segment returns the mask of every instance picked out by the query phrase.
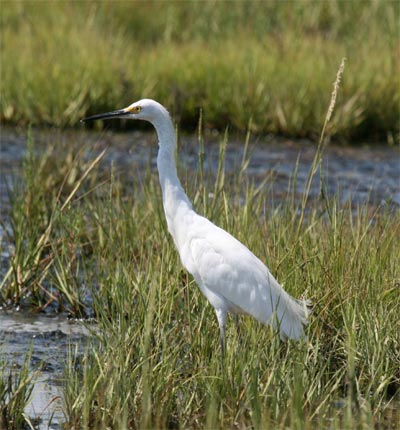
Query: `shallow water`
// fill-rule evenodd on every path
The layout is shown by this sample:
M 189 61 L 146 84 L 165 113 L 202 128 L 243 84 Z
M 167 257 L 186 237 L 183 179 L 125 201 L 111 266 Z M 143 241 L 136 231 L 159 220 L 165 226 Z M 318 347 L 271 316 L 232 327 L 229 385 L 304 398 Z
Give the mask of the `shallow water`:
M 396 208 L 400 207 L 400 148 L 377 144 L 350 146 L 331 145 L 326 146 L 323 158 L 324 179 L 329 195 L 339 194 L 342 205 L 351 202 L 355 204 L 370 203 L 376 205 L 390 205 Z M 86 147 L 93 148 L 98 152 L 109 145 L 103 164 L 106 169 L 112 164 L 121 172 L 125 172 L 128 177 L 133 174 L 139 175 L 146 169 L 140 170 L 150 161 L 155 169 L 157 149 L 155 133 L 136 132 L 124 133 L 73 131 L 34 131 L 35 150 L 39 155 L 50 141 L 65 145 L 72 141 L 79 142 Z M 292 140 L 268 136 L 250 141 L 249 150 L 251 157 L 246 173 L 249 177 L 260 182 L 268 175 L 272 176 L 270 183 L 277 200 L 286 194 L 289 182 L 297 169 L 297 194 L 302 194 L 316 149 L 316 145 L 308 140 Z M 0 203 L 6 208 L 8 200 L 8 191 L 12 185 L 12 178 L 18 176 L 26 150 L 27 136 L 12 129 L 3 129 L 1 133 L 0 150 Z M 184 135 L 179 137 L 178 163 L 190 172 L 197 168 L 199 146 L 197 137 L 190 135 Z M 204 168 L 212 176 L 218 168 L 219 144 L 223 137 L 217 134 L 205 135 L 205 147 Z M 230 138 L 226 151 L 225 170 L 227 174 L 234 174 L 238 171 L 243 155 L 244 146 L 243 139 Z M 320 188 L 319 176 L 317 174 L 311 190 L 311 195 L 318 195 Z M 139 169 L 132 173 L 132 161 Z
M 25 411 L 29 417 L 40 419 L 37 429 L 58 429 L 64 418 L 61 387 L 64 367 L 69 349 L 83 352 L 88 335 L 88 331 L 83 324 L 76 321 L 68 320 L 66 315 L 54 315 L 32 314 L 25 312 L 8 312 L 0 310 L 0 349 L 1 359 L 7 362 L 11 368 L 18 368 L 22 366 L 27 352 L 32 350 L 30 368 L 37 373 L 30 403 Z
M 0 309 L 0 355 L 14 365 L 20 366 L 28 350 L 32 347 L 32 368 L 42 362 L 30 405 L 26 412 L 29 416 L 42 418 L 38 429 L 58 429 L 63 418 L 60 384 L 69 346 L 76 346 L 83 351 L 88 332 L 81 323 L 68 320 L 66 315 L 34 315 L 23 312 L 7 312 Z M 400 161 L 398 148 L 378 145 L 350 147 L 330 145 L 326 148 L 323 161 L 328 194 L 339 194 L 341 203 L 366 203 L 381 207 L 400 208 Z M 257 138 L 249 143 L 249 151 L 252 155 L 247 171 L 249 177 L 260 183 L 269 174 L 273 179 L 270 186 L 276 203 L 285 197 L 289 183 L 297 169 L 297 194 L 301 196 L 315 152 L 315 145 L 305 140 L 296 141 L 273 137 Z M 34 131 L 35 151 L 40 155 L 50 140 L 66 144 L 70 141 L 78 141 L 99 151 L 105 146 L 111 144 L 104 161 L 105 170 L 112 164 L 128 176 L 132 174 L 132 159 L 139 168 L 134 174 L 140 174 L 140 168 L 150 161 L 155 168 L 157 147 L 154 133 L 133 132 L 129 133 L 58 131 Z M 3 224 L 7 226 L 6 214 L 9 203 L 9 192 L 15 179 L 19 177 L 26 148 L 26 136 L 11 129 L 3 129 L 1 133 L 0 158 L 0 201 Z M 180 136 L 179 163 L 190 171 L 195 170 L 198 162 L 198 142 L 195 136 Z M 205 169 L 212 175 L 217 171 L 220 135 L 205 135 Z M 234 175 L 243 157 L 243 140 L 229 140 L 226 152 L 225 171 Z M 2 241 L 0 261 L 0 274 L 4 272 L 11 251 L 4 242 L 4 232 L 0 223 L 0 241 Z M 316 177 L 310 195 L 319 195 L 319 181 Z

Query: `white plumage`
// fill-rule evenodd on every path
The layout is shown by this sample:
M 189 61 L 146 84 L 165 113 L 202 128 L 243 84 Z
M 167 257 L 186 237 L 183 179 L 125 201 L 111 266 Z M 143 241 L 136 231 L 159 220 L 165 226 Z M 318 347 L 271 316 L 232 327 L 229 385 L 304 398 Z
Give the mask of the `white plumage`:
M 215 309 L 220 327 L 222 349 L 224 349 L 226 316 L 228 312 L 248 314 L 261 322 L 279 328 L 281 338 L 298 340 L 304 337 L 304 326 L 307 322 L 308 313 L 307 302 L 297 301 L 284 291 L 265 265 L 247 248 L 231 235 L 194 211 L 191 204 L 182 187 L 177 175 L 174 156 L 176 144 L 175 131 L 169 114 L 165 108 L 156 101 L 145 99 L 137 102 L 124 109 L 90 117 L 84 120 L 91 120 L 124 117 L 149 121 L 156 129 L 159 142 L 159 149 L 157 163 L 163 198 L 163 204 L 169 232 L 172 236 L 183 265 L 192 275 L 203 293 Z

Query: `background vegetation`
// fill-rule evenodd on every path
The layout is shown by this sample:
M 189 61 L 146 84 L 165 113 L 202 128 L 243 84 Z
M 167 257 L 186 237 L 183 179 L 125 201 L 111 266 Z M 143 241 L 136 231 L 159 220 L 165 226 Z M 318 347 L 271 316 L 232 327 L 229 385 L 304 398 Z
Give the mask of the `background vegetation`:
M 0 115 L 3 122 L 15 124 L 45 124 L 74 126 L 82 116 L 122 107 L 141 97 L 155 98 L 170 108 L 178 122 L 185 127 L 195 124 L 202 108 L 207 126 L 221 128 L 229 124 L 240 129 L 247 129 L 250 119 L 252 132 L 270 132 L 296 136 L 313 136 L 318 134 L 329 96 L 326 89 L 331 87 L 332 74 L 343 56 L 349 59 L 342 94 L 332 123 L 332 131 L 348 139 L 377 137 L 393 141 L 399 128 L 400 77 L 399 62 L 399 28 L 400 4 L 395 1 L 305 1 L 291 2 L 140 2 L 37 2 L 3 1 L 0 11 L 1 43 Z

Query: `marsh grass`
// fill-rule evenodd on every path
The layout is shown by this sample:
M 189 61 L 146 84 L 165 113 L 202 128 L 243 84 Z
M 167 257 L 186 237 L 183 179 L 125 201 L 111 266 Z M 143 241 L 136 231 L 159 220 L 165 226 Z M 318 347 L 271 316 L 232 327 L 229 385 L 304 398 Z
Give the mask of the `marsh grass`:
M 10 362 L 6 361 L 0 355 L 0 428 L 7 430 L 19 430 L 32 428 L 35 423 L 35 418 L 30 418 L 25 412 L 26 407 L 28 406 L 34 385 L 34 380 L 37 373 L 31 369 L 31 365 L 32 349 L 25 357 L 24 361 L 19 368 L 13 368 Z
M 94 156 L 89 157 L 72 146 L 51 149 L 39 158 L 28 154 L 24 172 L 35 172 L 35 181 L 28 181 L 12 200 L 10 241 L 21 241 L 12 257 L 12 274 L 3 282 L 0 292 L 2 300 L 21 300 L 25 297 L 40 310 L 50 299 L 74 315 L 90 314 L 96 317 L 92 340 L 82 358 L 71 349 L 63 387 L 67 428 L 288 428 L 373 428 L 382 424 L 394 429 L 396 416 L 388 422 L 385 413 L 398 396 L 400 375 L 398 316 L 400 312 L 398 258 L 400 220 L 398 213 L 368 205 L 340 207 L 337 197 L 308 200 L 307 211 L 299 222 L 302 203 L 289 188 L 286 200 L 272 206 L 266 187 L 256 186 L 245 172 L 250 150 L 244 155 L 238 176 L 224 172 L 224 154 L 229 141 L 228 134 L 221 140 L 219 170 L 213 176 L 204 169 L 203 135 L 199 133 L 199 164 L 196 172 L 188 172 L 180 165 L 180 177 L 199 211 L 236 236 L 265 261 L 290 294 L 311 299 L 314 305 L 306 344 L 282 343 L 271 330 L 247 317 L 240 317 L 238 327 L 230 320 L 227 329 L 228 348 L 226 360 L 222 369 L 215 315 L 193 281 L 183 269 L 165 226 L 157 175 L 149 163 L 144 173 L 128 178 L 134 193 L 127 192 L 126 173 L 112 167 L 106 178 L 100 161 L 93 165 Z M 66 170 L 51 168 L 58 162 L 55 153 L 71 163 Z M 64 192 L 49 193 L 48 183 L 57 183 Z M 29 206 L 29 222 L 17 221 L 24 218 Z M 37 245 L 45 233 L 46 239 L 41 249 Z M 84 302 L 89 290 L 92 302 Z M 23 284 L 15 282 L 17 272 Z M 138 171 L 133 161 L 130 171 Z
M 57 2 L 48 7 L 46 2 L 4 1 L 1 10 L 1 45 L 0 114 L 2 121 L 17 124 L 47 124 L 74 126 L 87 114 L 113 110 L 142 97 L 155 98 L 170 108 L 180 126 L 192 129 L 197 122 L 199 108 L 203 108 L 205 125 L 223 130 L 227 124 L 242 130 L 246 129 L 251 118 L 251 132 L 318 137 L 328 98 L 325 90 L 331 83 L 331 71 L 339 57 L 347 56 L 349 73 L 343 83 L 343 94 L 331 123 L 333 133 L 346 138 L 370 139 L 376 136 L 396 142 L 398 130 L 399 102 L 398 19 L 400 12 L 398 2 L 345 2 L 335 1 L 325 2 L 204 2 Z
M 249 134 L 238 174 L 228 175 L 224 167 L 225 152 L 230 139 L 227 132 L 221 140 L 217 173 L 205 172 L 205 141 L 199 124 L 199 161 L 197 170 L 189 172 L 179 164 L 179 174 L 198 211 L 232 233 L 264 261 L 291 296 L 310 298 L 315 307 L 307 330 L 308 341 L 282 343 L 273 331 L 249 318 L 241 317 L 236 325 L 230 320 L 227 329 L 228 348 L 225 360 L 221 362 L 216 318 L 212 309 L 181 265 L 165 225 L 158 179 L 149 163 L 143 176 L 135 174 L 127 181 L 125 173 L 112 168 L 106 182 L 100 164 L 101 152 L 89 162 L 83 153 L 70 146 L 62 148 L 61 157 L 71 163 L 66 171 L 52 168 L 57 162 L 51 149 L 40 160 L 29 151 L 24 168 L 28 179 L 11 204 L 9 240 L 16 242 L 24 237 L 12 258 L 11 271 L 0 287 L 1 299 L 19 301 L 25 294 L 41 309 L 49 297 L 71 313 L 79 315 L 89 308 L 97 323 L 88 325 L 93 334 L 83 357 L 71 348 L 64 376 L 65 427 L 73 429 L 100 428 L 241 428 L 285 429 L 396 428 L 399 409 L 400 359 L 399 313 L 400 309 L 398 259 L 400 220 L 398 212 L 367 204 L 339 206 L 339 196 L 310 198 L 309 193 L 296 200 L 294 188 L 288 187 L 287 198 L 275 205 L 264 184 L 256 186 L 245 172 L 249 157 Z M 324 141 L 323 133 L 310 172 L 310 181 L 318 169 Z M 49 193 L 45 186 L 49 182 L 60 184 L 58 192 Z M 91 293 L 91 305 L 83 303 L 84 290 Z M 26 212 L 29 208 L 29 222 L 18 222 Z M 51 265 L 37 264 L 50 256 Z M 394 415 L 386 415 L 394 403 Z M 139 168 L 132 161 L 131 173 Z M 135 193 L 126 192 L 127 182 Z

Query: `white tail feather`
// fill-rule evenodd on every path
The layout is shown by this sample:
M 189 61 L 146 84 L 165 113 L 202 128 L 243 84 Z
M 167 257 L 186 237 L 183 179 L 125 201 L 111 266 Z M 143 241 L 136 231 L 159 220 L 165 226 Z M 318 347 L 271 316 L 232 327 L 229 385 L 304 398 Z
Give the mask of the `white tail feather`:
M 308 318 L 310 311 L 311 303 L 308 301 L 299 301 L 288 296 L 288 300 L 286 301 L 286 305 L 282 315 L 278 319 L 278 323 L 281 339 L 284 340 L 291 339 L 296 340 L 305 339 L 306 337 L 304 329 L 308 322 Z

